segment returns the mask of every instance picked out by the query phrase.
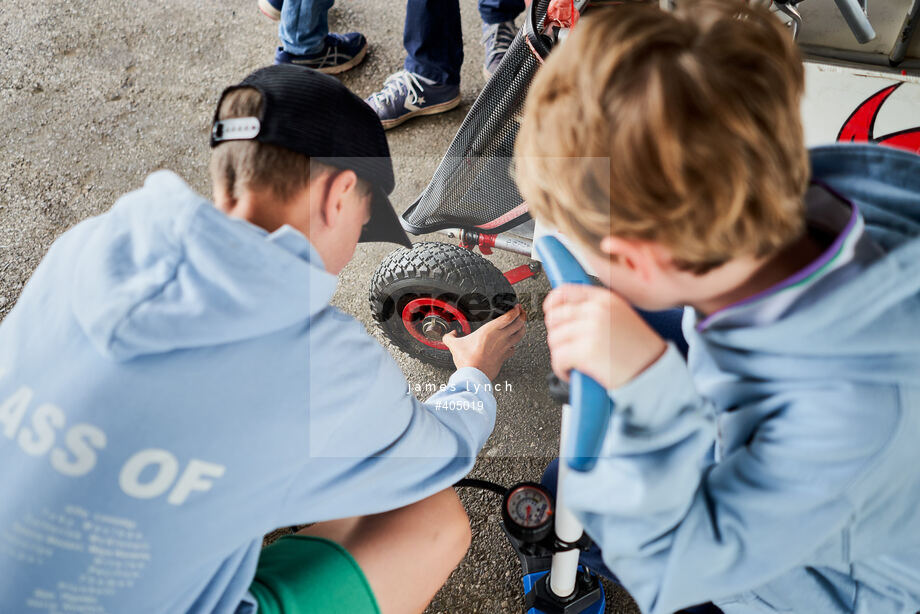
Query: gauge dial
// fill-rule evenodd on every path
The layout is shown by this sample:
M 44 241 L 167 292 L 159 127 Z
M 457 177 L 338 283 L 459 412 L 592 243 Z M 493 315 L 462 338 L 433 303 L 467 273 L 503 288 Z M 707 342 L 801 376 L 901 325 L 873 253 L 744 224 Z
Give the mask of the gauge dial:
M 503 518 L 509 531 L 524 541 L 538 541 L 547 535 L 552 530 L 553 498 L 541 485 L 530 483 L 523 483 L 510 488 L 505 498 L 503 509 Z
M 548 519 L 551 512 L 549 500 L 545 493 L 535 489 L 526 487 L 519 489 L 508 498 L 508 513 L 512 520 L 518 525 L 531 528 L 544 524 Z

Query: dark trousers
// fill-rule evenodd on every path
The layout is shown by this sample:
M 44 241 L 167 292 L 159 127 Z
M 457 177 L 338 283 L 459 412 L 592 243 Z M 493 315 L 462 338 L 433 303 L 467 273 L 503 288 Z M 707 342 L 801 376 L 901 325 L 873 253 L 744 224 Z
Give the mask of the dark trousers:
M 463 48 L 459 0 L 408 0 L 404 31 L 404 46 L 407 53 L 405 69 L 441 84 L 459 85 L 460 79 L 460 70 L 463 60 Z M 484 23 L 491 24 L 512 20 L 524 10 L 524 0 L 479 0 L 479 12 Z

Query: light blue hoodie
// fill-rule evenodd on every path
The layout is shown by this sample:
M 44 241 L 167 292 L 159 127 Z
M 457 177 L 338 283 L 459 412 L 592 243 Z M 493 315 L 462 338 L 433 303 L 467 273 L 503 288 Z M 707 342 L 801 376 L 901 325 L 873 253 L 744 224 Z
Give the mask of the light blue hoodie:
M 448 486 L 469 470 L 494 425 L 495 403 L 485 375 L 473 368 L 461 369 L 450 378 L 450 387 L 423 404 L 413 397 L 396 363 L 357 320 L 328 305 L 336 284 L 305 237 L 287 226 L 270 234 L 245 222 L 226 217 L 169 171 L 152 174 L 141 189 L 125 196 L 107 213 L 79 224 L 55 241 L 0 330 L 0 613 L 73 612 L 120 614 L 252 611 L 248 593 L 264 533 L 278 527 L 384 511 L 415 502 Z
M 815 278 L 772 318 L 752 325 L 737 313 L 710 325 L 687 308 L 683 327 L 691 349 L 687 365 L 672 346 L 658 362 L 612 395 L 618 407 L 605 442 L 603 457 L 591 472 L 571 475 L 562 488 L 592 537 L 600 543 L 606 564 L 617 575 L 645 613 L 664 614 L 711 599 L 728 614 L 761 612 L 903 614 L 920 611 L 920 156 L 877 146 L 836 146 L 812 151 L 813 176 L 855 204 L 865 223 L 865 241 L 849 264 Z

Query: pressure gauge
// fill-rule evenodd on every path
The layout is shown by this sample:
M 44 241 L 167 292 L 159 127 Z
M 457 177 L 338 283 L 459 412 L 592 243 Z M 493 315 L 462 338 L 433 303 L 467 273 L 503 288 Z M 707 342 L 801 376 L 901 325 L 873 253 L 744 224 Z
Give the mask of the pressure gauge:
M 531 543 L 540 541 L 549 535 L 553 527 L 553 499 L 550 493 L 541 485 L 530 482 L 523 482 L 511 487 L 506 494 L 503 502 L 502 511 L 503 520 L 508 531 L 520 540 Z

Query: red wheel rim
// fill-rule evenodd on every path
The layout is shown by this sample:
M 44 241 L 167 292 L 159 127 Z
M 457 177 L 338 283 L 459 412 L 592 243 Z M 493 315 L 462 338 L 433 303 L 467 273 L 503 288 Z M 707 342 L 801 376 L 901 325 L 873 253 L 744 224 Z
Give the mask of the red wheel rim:
M 406 330 L 417 340 L 425 345 L 436 349 L 447 350 L 447 346 L 439 340 L 430 339 L 424 335 L 420 327 L 424 319 L 430 316 L 441 318 L 452 328 L 451 324 L 455 323 L 459 325 L 463 334 L 469 334 L 471 329 L 468 319 L 457 307 L 439 299 L 428 297 L 414 299 L 406 304 L 402 311 L 401 317 Z

